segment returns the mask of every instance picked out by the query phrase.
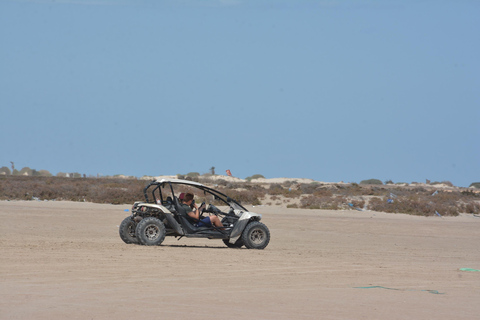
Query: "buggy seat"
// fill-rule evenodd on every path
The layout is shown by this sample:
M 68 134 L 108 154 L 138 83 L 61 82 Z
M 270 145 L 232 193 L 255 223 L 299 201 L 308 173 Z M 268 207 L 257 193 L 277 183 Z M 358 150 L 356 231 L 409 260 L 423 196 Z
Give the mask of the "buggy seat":
M 212 229 L 209 227 L 198 227 L 192 224 L 189 220 L 190 219 L 196 220 L 197 219 L 190 218 L 187 213 L 185 209 L 181 206 L 177 197 L 174 197 L 174 204 L 176 211 L 176 215 L 179 221 L 178 221 L 183 227 L 188 234 L 197 233 L 203 231 L 207 231 Z

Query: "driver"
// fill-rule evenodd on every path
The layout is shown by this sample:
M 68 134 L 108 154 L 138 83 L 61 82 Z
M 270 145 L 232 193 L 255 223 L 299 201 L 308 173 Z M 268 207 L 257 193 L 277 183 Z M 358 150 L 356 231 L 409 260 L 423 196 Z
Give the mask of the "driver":
M 184 197 L 183 202 L 181 205 L 186 211 L 189 217 L 195 219 L 195 221 L 198 221 L 196 225 L 198 227 L 210 227 L 213 225 L 223 229 L 223 225 L 219 218 L 215 215 L 211 215 L 207 217 L 203 217 L 200 221 L 200 212 L 203 208 L 204 204 L 199 208 L 193 201 L 194 197 L 193 193 L 186 193 Z M 193 202 L 193 206 L 192 205 Z

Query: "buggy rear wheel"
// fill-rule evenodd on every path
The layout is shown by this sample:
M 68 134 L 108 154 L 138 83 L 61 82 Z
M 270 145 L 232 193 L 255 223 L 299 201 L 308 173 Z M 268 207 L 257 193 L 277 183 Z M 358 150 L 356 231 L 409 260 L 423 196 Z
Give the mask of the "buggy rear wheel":
M 133 219 L 132 220 L 131 216 L 125 218 L 122 222 L 119 227 L 119 234 L 121 239 L 127 244 L 138 244 L 138 240 L 135 235 L 136 225 L 136 224 Z
M 257 221 L 253 221 L 248 224 L 245 228 L 242 234 L 241 238 L 245 245 L 249 249 L 264 249 L 268 244 L 270 240 L 270 234 L 269 230 L 266 225 L 262 223 Z
M 141 220 L 136 227 L 135 234 L 140 243 L 147 246 L 160 245 L 165 238 L 166 232 L 164 224 L 158 219 L 153 217 L 149 217 Z

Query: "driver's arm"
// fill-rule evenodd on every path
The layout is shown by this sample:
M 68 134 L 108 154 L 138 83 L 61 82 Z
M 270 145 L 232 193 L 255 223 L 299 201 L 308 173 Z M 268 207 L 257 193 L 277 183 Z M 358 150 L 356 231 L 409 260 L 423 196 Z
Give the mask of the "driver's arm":
M 192 212 L 187 213 L 190 218 L 191 216 L 191 218 L 199 220 L 200 212 L 200 210 L 199 210 L 197 205 L 195 204 L 194 203 L 194 208 Z
M 196 203 L 195 205 L 194 203 L 194 208 L 192 212 L 186 213 L 190 216 L 189 217 L 199 220 L 200 218 L 201 212 L 205 207 L 205 203 L 203 203 L 199 208 Z

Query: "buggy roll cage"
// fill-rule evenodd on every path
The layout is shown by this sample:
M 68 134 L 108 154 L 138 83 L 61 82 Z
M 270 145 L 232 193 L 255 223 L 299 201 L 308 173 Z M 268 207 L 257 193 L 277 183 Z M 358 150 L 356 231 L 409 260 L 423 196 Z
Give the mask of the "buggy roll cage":
M 214 189 L 208 187 L 202 184 L 195 182 L 186 180 L 174 179 L 163 179 L 159 181 L 155 179 L 147 185 L 143 190 L 146 202 L 149 204 L 148 191 L 151 187 L 155 186 L 151 191 L 154 203 L 156 203 L 157 199 L 155 195 L 155 191 L 159 190 L 160 200 L 162 204 L 164 202 L 163 195 L 161 189 L 168 185 L 169 185 L 172 193 L 172 196 L 175 197 L 173 188 L 173 184 L 177 184 L 191 186 L 199 189 L 214 196 L 214 200 L 219 200 L 223 202 L 228 206 L 230 206 L 230 203 L 233 203 L 245 211 L 249 211 L 246 208 L 233 199 L 222 193 Z

